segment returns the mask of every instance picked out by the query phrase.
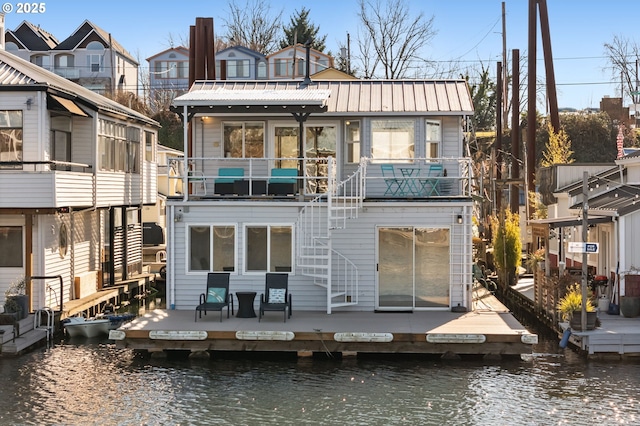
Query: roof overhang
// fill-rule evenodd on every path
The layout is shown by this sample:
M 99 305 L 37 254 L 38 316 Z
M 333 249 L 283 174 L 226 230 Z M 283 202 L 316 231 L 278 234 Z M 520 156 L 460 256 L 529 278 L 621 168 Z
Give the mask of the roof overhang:
M 573 216 L 566 216 L 562 217 L 539 219 L 534 219 L 529 221 L 530 224 L 535 225 L 549 225 L 550 228 L 571 227 L 576 226 L 580 226 L 584 223 L 581 217 Z M 612 222 L 614 216 L 593 216 L 587 215 L 587 221 L 588 225 L 603 223 Z
M 214 90 L 193 90 L 175 99 L 171 111 L 183 114 L 185 105 L 190 117 L 196 114 L 214 114 L 231 113 L 235 114 L 254 113 L 323 113 L 327 111 L 327 104 L 331 90 L 310 89 L 288 90 L 231 90 L 219 88 Z

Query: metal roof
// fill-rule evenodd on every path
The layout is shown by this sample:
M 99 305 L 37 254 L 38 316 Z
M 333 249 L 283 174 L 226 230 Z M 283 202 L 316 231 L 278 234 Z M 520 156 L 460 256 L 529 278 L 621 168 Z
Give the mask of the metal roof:
M 275 103 L 279 99 L 284 103 L 296 101 L 316 102 L 325 93 L 329 94 L 326 104 L 326 114 L 341 115 L 468 115 L 473 114 L 473 105 L 466 80 L 339 80 L 313 81 L 308 84 L 298 81 L 196 81 L 188 93 L 173 100 L 175 106 L 216 106 L 223 101 L 222 96 L 233 97 L 234 105 L 244 105 L 248 108 L 262 105 L 266 101 Z M 286 91 L 299 93 L 285 94 Z M 256 112 L 252 108 L 249 112 Z
M 607 212 L 605 211 L 615 212 L 619 215 L 622 216 L 640 209 L 640 185 L 628 185 L 624 184 L 613 188 L 599 195 L 589 198 L 588 203 L 589 213 L 598 211 Z M 574 209 L 578 209 L 582 208 L 582 203 L 576 203 L 569 208 Z
M 136 119 L 160 127 L 157 122 L 140 113 L 103 96 L 32 63 L 0 49 L 0 90 L 44 90 L 61 95 L 68 99 L 81 102 L 91 108 Z

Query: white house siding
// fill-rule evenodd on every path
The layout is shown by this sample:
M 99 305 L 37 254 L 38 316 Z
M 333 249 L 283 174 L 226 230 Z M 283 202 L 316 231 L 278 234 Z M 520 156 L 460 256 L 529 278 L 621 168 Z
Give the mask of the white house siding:
M 177 298 L 175 302 L 175 309 L 193 309 L 197 304 L 199 295 L 204 292 L 206 285 L 206 272 L 188 272 L 186 263 L 187 255 L 187 238 L 186 234 L 188 225 L 206 225 L 221 224 L 237 226 L 236 239 L 236 271 L 230 275 L 230 292 L 253 291 L 257 292 L 256 304 L 265 287 L 265 273 L 247 274 L 242 273 L 244 263 L 243 250 L 237 250 L 244 245 L 244 225 L 295 225 L 300 207 L 299 203 L 288 203 L 284 205 L 277 203 L 248 204 L 244 203 L 226 204 L 216 203 L 216 205 L 189 205 L 183 216 L 182 222 L 175 222 L 174 240 L 170 245 L 176 264 L 168 267 L 174 266 Z M 312 307 L 318 310 L 326 309 L 325 300 L 325 290 L 312 284 L 312 278 L 292 274 L 289 283 L 294 299 L 295 309 L 308 309 Z
M 98 172 L 97 177 L 97 206 L 122 205 L 131 205 L 140 204 L 142 201 L 140 182 L 140 174 L 129 174 L 121 172 Z
M 157 177 L 158 165 L 155 163 L 144 161 L 142 163 L 142 176 L 144 176 L 143 183 L 142 194 L 143 204 L 149 204 L 156 203 L 158 198 L 158 181 Z
M 629 271 L 633 269 L 640 269 L 640 241 L 637 236 L 640 235 L 640 210 L 620 218 L 620 235 L 619 235 L 621 246 L 620 253 L 625 256 L 621 259 L 620 266 L 620 272 Z
M 56 207 L 74 206 L 81 207 L 87 207 L 93 205 L 93 182 L 94 178 L 93 174 L 87 173 L 63 172 L 53 172 L 53 176 L 55 183 L 55 190 L 51 192 L 55 195 L 55 202 L 49 205 Z
M 205 290 L 206 272 L 187 272 L 187 243 L 187 225 L 236 225 L 236 272 L 231 274 L 231 292 L 244 291 L 253 291 L 257 293 L 256 303 L 264 289 L 264 273 L 252 274 L 243 274 L 244 226 L 250 224 L 295 224 L 301 205 L 276 203 L 249 204 L 245 203 L 190 204 L 187 208 L 182 207 L 182 222 L 175 222 L 175 234 L 170 246 L 176 263 L 173 267 L 175 272 L 176 294 L 175 309 L 193 309 L 197 303 L 199 295 Z M 377 260 L 376 235 L 378 226 L 410 226 L 436 228 L 452 228 L 459 225 L 453 223 L 456 216 L 466 204 L 404 203 L 393 206 L 381 203 L 367 203 L 357 219 L 348 220 L 345 229 L 332 231 L 333 248 L 354 262 L 358 268 L 360 280 L 357 306 L 342 309 L 371 311 L 375 309 L 376 264 Z M 326 289 L 313 284 L 313 279 L 293 272 L 289 280 L 289 286 L 294 298 L 295 309 L 325 311 L 326 307 Z M 464 303 L 464 271 L 459 259 L 460 253 L 452 253 L 452 268 L 450 292 L 451 306 Z M 450 250 L 471 244 L 469 231 L 465 234 L 470 241 L 462 241 L 462 233 L 451 231 Z M 472 260 L 468 252 L 469 265 Z

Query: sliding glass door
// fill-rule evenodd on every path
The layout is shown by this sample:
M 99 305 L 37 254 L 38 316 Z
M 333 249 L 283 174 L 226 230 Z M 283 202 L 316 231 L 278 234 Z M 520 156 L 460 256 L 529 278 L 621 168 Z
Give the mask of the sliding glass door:
M 450 255 L 449 228 L 399 227 L 378 227 L 378 291 L 377 308 L 381 310 L 412 310 L 416 308 L 438 308 L 449 307 L 450 285 Z

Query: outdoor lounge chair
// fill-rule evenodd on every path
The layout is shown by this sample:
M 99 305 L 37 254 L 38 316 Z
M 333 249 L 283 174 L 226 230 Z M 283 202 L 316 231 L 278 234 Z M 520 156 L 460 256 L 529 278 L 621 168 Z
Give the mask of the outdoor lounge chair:
M 244 176 L 244 168 L 220 168 L 218 172 L 219 177 L 215 179 L 214 184 L 214 193 L 222 195 L 227 195 L 234 194 L 234 185 L 236 185 L 236 181 L 241 181 Z
M 271 177 L 268 183 L 268 191 L 269 195 L 294 195 L 297 193 L 298 185 L 298 170 L 295 168 L 275 168 L 271 170 Z
M 284 315 L 284 322 L 291 317 L 292 296 L 288 291 L 288 273 L 267 273 L 265 281 L 265 293 L 261 295 L 259 311 L 259 322 L 266 311 L 283 311 Z
M 195 310 L 195 321 L 197 322 L 198 317 L 201 317 L 203 311 L 206 315 L 207 311 L 220 311 L 220 321 L 222 321 L 222 311 L 225 306 L 227 309 L 227 318 L 229 318 L 229 304 L 231 304 L 231 313 L 234 314 L 233 298 L 229 291 L 229 273 L 208 273 L 207 280 L 206 294 L 204 293 L 200 294 L 199 304 Z

